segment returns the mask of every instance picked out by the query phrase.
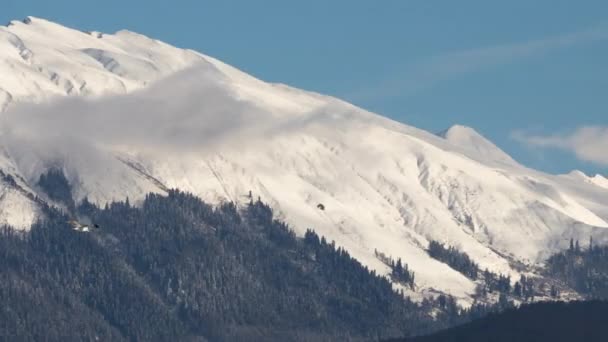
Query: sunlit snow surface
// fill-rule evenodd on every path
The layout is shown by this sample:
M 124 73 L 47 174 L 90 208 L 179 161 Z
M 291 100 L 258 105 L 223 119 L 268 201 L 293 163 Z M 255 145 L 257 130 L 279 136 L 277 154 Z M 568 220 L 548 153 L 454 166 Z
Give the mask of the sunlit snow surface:
M 518 276 L 510 264 L 515 261 L 530 265 L 542 262 L 552 251 L 566 247 L 571 238 L 587 241 L 590 235 L 599 243 L 608 241 L 608 180 L 602 176 L 590 177 L 577 173 L 557 177 L 523 167 L 471 128 L 456 126 L 436 135 L 383 118 L 336 99 L 284 86 L 262 82 L 217 60 L 192 51 L 179 49 L 125 30 L 115 34 L 85 33 L 35 18 L 0 28 L 0 108 L 2 112 L 0 169 L 20 182 L 17 188 L 6 181 L 0 183 L 0 221 L 25 229 L 37 218 L 38 208 L 26 195 L 38 193 L 35 184 L 40 174 L 50 167 L 62 167 L 74 188 L 76 199 L 87 198 L 100 204 L 127 198 L 136 203 L 148 192 L 163 193 L 168 187 L 190 191 L 211 202 L 230 201 L 245 205 L 249 193 L 272 205 L 277 215 L 289 222 L 300 235 L 310 227 L 346 249 L 364 264 L 384 274 L 389 270 L 374 255 L 374 250 L 405 261 L 416 274 L 417 295 L 446 291 L 465 301 L 474 293 L 475 284 L 451 268 L 430 258 L 425 251 L 430 239 L 442 241 L 470 254 L 481 267 Z

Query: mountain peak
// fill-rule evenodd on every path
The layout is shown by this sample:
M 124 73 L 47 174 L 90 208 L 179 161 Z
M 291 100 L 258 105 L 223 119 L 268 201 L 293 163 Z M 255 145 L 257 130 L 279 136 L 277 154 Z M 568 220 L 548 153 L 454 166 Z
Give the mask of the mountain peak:
M 514 165 L 518 164 L 510 156 L 485 137 L 472 128 L 467 126 L 457 124 L 437 134 L 452 144 L 464 150 L 466 155 L 477 160 L 497 162 L 504 164 Z
M 608 178 L 607 178 L 600 174 L 593 176 L 588 175 L 582 171 L 578 170 L 574 170 L 566 175 L 574 179 L 588 183 L 599 187 L 608 189 Z
M 439 133 L 439 135 L 444 137 L 447 135 L 452 134 L 463 133 L 474 134 L 479 135 L 479 133 L 475 131 L 472 127 L 467 126 L 458 124 L 453 125 L 447 129 Z
M 198 82 L 225 87 L 236 97 L 242 100 L 249 100 L 279 113 L 294 111 L 305 113 L 327 102 L 324 97 L 293 90 L 289 87 L 277 86 L 263 82 L 213 58 L 191 50 L 181 49 L 132 31 L 124 30 L 111 34 L 96 32 L 86 32 L 71 28 L 40 18 L 30 16 L 21 21 L 13 21 L 6 27 L 0 27 L 0 79 L 0 112 L 7 110 L 13 103 L 32 102 L 44 102 L 52 98 L 71 95 L 96 96 L 126 94 L 147 87 L 156 81 L 177 74 L 186 69 L 194 69 L 214 71 Z
M 21 20 L 12 20 L 5 26 L 25 25 L 42 24 L 46 24 L 61 25 L 45 19 L 40 18 L 33 16 L 27 16 Z
M 584 178 L 582 179 L 586 179 L 589 177 L 582 171 L 577 169 L 568 173 L 568 175 L 575 177 Z
M 461 141 L 466 141 L 477 140 L 481 141 L 490 142 L 487 139 L 471 127 L 458 124 L 455 124 L 447 129 L 442 131 L 437 134 L 441 137 L 452 142 Z
M 608 189 L 608 178 L 604 177 L 603 175 L 597 174 L 595 176 L 590 179 L 594 182 L 593 183 L 601 187 L 606 188 Z
M 95 96 L 127 93 L 143 88 L 157 80 L 205 62 L 205 57 L 200 54 L 180 49 L 164 44 L 159 44 L 154 40 L 123 31 L 115 34 L 103 34 L 99 32 L 86 32 L 64 26 L 54 22 L 31 16 L 19 21 L 12 21 L 6 26 L 0 26 L 0 85 L 0 112 L 6 110 L 12 103 L 27 102 L 42 102 L 58 96 L 77 95 L 91 95 Z

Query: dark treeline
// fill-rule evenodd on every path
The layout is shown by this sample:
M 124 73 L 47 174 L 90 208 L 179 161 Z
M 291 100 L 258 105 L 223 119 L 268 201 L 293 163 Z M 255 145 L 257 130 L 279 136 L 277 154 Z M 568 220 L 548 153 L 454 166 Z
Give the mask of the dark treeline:
M 409 267 L 407 263 L 402 262 L 401 258 L 398 258 L 396 262 L 392 257 L 387 256 L 383 253 L 376 250 L 374 252 L 376 257 L 391 269 L 390 277 L 394 282 L 403 284 L 411 289 L 415 289 L 415 273 L 409 269 Z
M 478 273 L 478 294 L 482 299 L 489 293 L 496 292 L 500 295 L 497 304 L 475 303 L 465 311 L 459 308 L 450 296 L 442 296 L 424 301 L 432 301 L 429 307 L 441 307 L 440 319 L 457 326 L 426 336 L 396 340 L 392 342 L 440 342 L 515 341 L 526 342 L 605 341 L 608 334 L 608 303 L 598 301 L 566 303 L 561 302 L 526 304 L 518 308 L 513 304 L 512 299 L 523 301 L 533 300 L 536 295 L 559 297 L 559 289 L 553 284 L 548 292 L 543 280 L 538 285 L 531 279 L 522 275 L 520 279 L 513 284 L 508 276 L 500 275 L 487 270 Z M 548 259 L 545 275 L 552 279 L 557 279 L 586 297 L 606 300 L 608 296 L 608 247 L 594 246 L 591 240 L 587 249 L 581 248 L 579 242 L 572 240 L 568 250 L 557 253 Z M 440 245 L 443 253 L 448 252 L 454 259 L 466 254 Z
M 468 255 L 451 246 L 446 247 L 445 245 L 439 242 L 431 240 L 428 249 L 428 254 L 433 258 L 447 264 L 452 268 L 463 274 L 473 280 L 478 280 L 479 267 Z
M 590 240 L 588 249 L 581 248 L 578 241 L 571 240 L 569 249 L 554 255 L 548 259 L 546 270 L 548 276 L 559 279 L 579 293 L 584 295 L 589 298 L 604 299 L 608 299 L 608 247 L 604 246 L 594 246 L 592 240 Z M 552 288 L 552 292 L 557 291 Z
M 506 294 L 510 293 L 512 289 L 510 276 L 503 275 L 501 274 L 497 274 L 486 269 L 483 273 L 483 282 L 484 286 L 482 290 L 484 296 L 486 292 L 492 293 L 493 292 L 497 292 Z
M 516 298 L 520 300 L 530 300 L 534 297 L 535 293 L 534 285 L 532 280 L 522 275 L 521 279 L 513 284 L 509 276 L 492 272 L 487 269 L 482 272 L 477 264 L 465 253 L 452 246 L 447 246 L 437 241 L 430 240 L 428 251 L 430 256 L 437 260 L 445 263 L 452 268 L 473 280 L 480 280 L 477 289 L 477 296 L 481 298 L 486 298 L 487 294 L 497 292 L 501 295 L 498 306 L 503 308 L 510 307 L 508 304 L 509 298 Z
M 45 220 L 33 226 L 29 233 L 18 233 L 6 227 L 0 234 L 0 301 L 4 304 L 0 313 L 0 336 L 12 336 L 21 340 L 65 340 L 66 336 L 76 340 L 173 340 L 177 337 L 216 341 L 246 339 L 250 341 L 260 340 L 301 341 L 373 339 L 417 334 L 448 326 L 449 319 L 432 319 L 429 313 L 433 311 L 447 317 L 448 311 L 431 303 L 415 304 L 394 291 L 390 282 L 365 268 L 345 251 L 309 230 L 301 240 L 285 224 L 274 219 L 271 208 L 260 202 L 253 202 L 240 210 L 230 203 L 213 208 L 190 194 L 173 191 L 166 196 L 148 195 L 140 207 L 132 207 L 128 202 L 112 203 L 101 209 L 85 201 L 76 208 L 77 216 L 98 224 L 102 228 L 91 233 L 74 232 L 66 222 L 70 217 L 50 209 Z M 444 307 L 450 306 L 449 315 L 457 315 L 459 309 L 443 302 Z
M 514 308 L 498 314 L 491 314 L 481 319 L 427 336 L 397 340 L 391 342 L 502 342 L 570 342 L 575 341 L 598 342 L 604 342 L 608 333 L 608 302 L 591 301 L 593 302 L 578 302 L 566 303 L 560 302 L 528 304 L 516 309 Z
M 391 277 L 393 281 L 401 283 L 407 285 L 410 289 L 415 289 L 415 275 L 413 271 L 409 270 L 409 266 L 407 264 L 403 264 L 400 258 L 396 262 L 391 265 Z
M 447 246 L 437 241 L 431 240 L 429 244 L 428 253 L 431 257 L 446 264 L 455 270 L 461 273 L 470 279 L 475 280 L 481 280 L 478 290 L 477 296 L 484 297 L 489 293 L 497 292 L 506 294 L 510 294 L 511 290 L 511 281 L 509 277 L 491 272 L 488 270 L 481 272 L 478 265 L 465 253 L 452 246 Z
M 75 204 L 73 198 L 72 199 L 71 187 L 62 170 L 53 168 L 48 171 L 48 172 L 41 175 L 37 184 L 49 197 L 52 200 L 64 204 L 72 212 L 75 208 Z

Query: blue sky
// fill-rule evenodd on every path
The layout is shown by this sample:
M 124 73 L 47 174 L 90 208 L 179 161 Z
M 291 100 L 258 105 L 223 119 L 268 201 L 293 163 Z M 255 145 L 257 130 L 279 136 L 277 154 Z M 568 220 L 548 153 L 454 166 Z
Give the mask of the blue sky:
M 577 168 L 589 173 L 608 173 L 608 102 L 608 0 L 520 0 L 502 1 L 480 0 L 445 1 L 425 0 L 348 1 L 336 0 L 281 1 L 123 0 L 90 1 L 86 0 L 2 0 L 0 7 L 0 23 L 30 15 L 46 18 L 75 28 L 112 32 L 125 28 L 183 47 L 191 48 L 218 58 L 265 80 L 279 82 L 340 97 L 363 107 L 411 125 L 436 132 L 457 123 L 472 126 L 524 164 L 553 173 L 562 173 Z

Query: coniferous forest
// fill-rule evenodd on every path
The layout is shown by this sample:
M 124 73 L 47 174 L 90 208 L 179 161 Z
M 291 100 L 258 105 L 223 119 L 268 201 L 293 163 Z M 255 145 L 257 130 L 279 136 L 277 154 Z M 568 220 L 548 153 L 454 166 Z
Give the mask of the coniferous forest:
M 311 229 L 299 239 L 285 223 L 275 219 L 271 208 L 258 200 L 238 208 L 232 202 L 212 207 L 193 195 L 173 190 L 166 196 L 151 194 L 135 207 L 127 201 L 111 203 L 100 209 L 85 199 L 77 206 L 72 199 L 69 184 L 61 172 L 52 171 L 40 177 L 39 185 L 54 202 L 63 204 L 65 210 L 43 207 L 45 217 L 26 234 L 4 226 L 0 231 L 0 336 L 24 340 L 63 341 L 67 340 L 134 341 L 163 340 L 238 341 L 362 341 L 422 335 L 508 310 L 514 306 L 507 298 L 528 298 L 533 291 L 532 284 L 524 277 L 512 286 L 508 277 L 481 270 L 468 256 L 454 248 L 432 241 L 428 253 L 473 279 L 481 278 L 482 291 L 501 293 L 501 300 L 495 305 L 477 303 L 464 311 L 453 298 L 445 294 L 416 303 L 394 290 L 389 279 L 368 270 L 341 248 L 319 236 Z M 584 251 L 573 243 L 570 249 L 549 259 L 547 273 L 591 298 L 607 298 L 608 247 L 592 247 Z M 377 251 L 376 256 L 391 268 L 390 279 L 414 290 L 415 275 L 401 259 L 394 260 Z M 75 219 L 90 226 L 91 232 L 75 231 L 70 223 Z
M 478 278 L 479 266 L 466 254 L 457 250 L 457 249 L 451 246 L 447 247 L 442 243 L 435 241 L 430 241 L 428 252 L 431 257 L 447 264 L 454 269 L 460 272 L 469 278 L 475 280 Z
M 594 246 L 591 238 L 588 246 L 586 249 L 581 248 L 578 241 L 571 240 L 569 249 L 560 253 L 554 255 L 548 259 L 546 270 L 547 275 L 561 280 L 570 287 L 589 298 L 608 300 L 608 246 Z
M 63 340 L 67 336 L 75 340 L 172 340 L 176 337 L 214 341 L 253 340 L 302 341 L 374 339 L 420 334 L 446 326 L 447 320 L 433 320 L 429 314 L 433 307 L 415 304 L 393 290 L 389 281 L 369 271 L 347 253 L 310 230 L 303 239 L 297 238 L 287 225 L 274 219 L 271 208 L 257 200 L 238 210 L 231 202 L 215 208 L 188 194 L 172 190 L 168 196 L 148 195 L 141 206 L 135 207 L 126 202 L 112 203 L 101 209 L 85 201 L 76 208 L 78 217 L 92 221 L 100 227 L 89 233 L 75 232 L 67 223 L 70 217 L 53 209 L 48 210 L 47 218 L 24 234 L 4 227 L 0 235 L 0 299 L 3 305 L 0 315 L 0 336 L 18 336 L 23 340 Z

